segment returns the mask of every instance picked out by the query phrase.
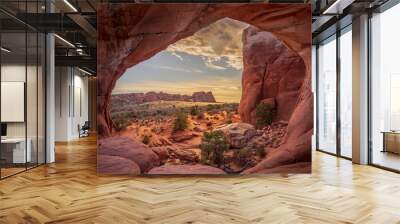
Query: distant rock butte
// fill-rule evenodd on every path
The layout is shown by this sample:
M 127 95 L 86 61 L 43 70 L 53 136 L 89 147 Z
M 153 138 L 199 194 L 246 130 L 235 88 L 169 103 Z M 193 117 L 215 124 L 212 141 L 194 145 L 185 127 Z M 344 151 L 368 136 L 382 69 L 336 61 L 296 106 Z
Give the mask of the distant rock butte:
M 198 102 L 208 102 L 212 103 L 216 102 L 212 92 L 206 92 L 202 91 L 193 93 L 192 96 L 186 95 L 176 94 L 172 94 L 161 92 L 157 92 L 152 91 L 145 93 L 135 93 L 121 94 L 117 94 L 112 96 L 112 101 L 116 102 L 125 103 L 143 103 L 163 100 L 164 101 L 177 101 Z
M 202 91 L 198 92 L 194 92 L 192 95 L 192 101 L 195 102 L 216 102 L 216 101 L 212 93 L 213 92 L 207 92 Z

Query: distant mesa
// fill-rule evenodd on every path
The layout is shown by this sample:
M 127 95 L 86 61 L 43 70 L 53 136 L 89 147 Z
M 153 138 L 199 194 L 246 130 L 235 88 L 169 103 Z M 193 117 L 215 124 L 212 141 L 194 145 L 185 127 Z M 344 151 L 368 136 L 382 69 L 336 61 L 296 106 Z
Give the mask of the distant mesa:
M 193 93 L 191 98 L 193 102 L 216 102 L 216 101 L 212 93 L 212 92 L 208 91 L 210 92 L 199 91 L 201 92 L 195 92 Z
M 176 101 L 199 102 L 204 102 L 215 103 L 216 101 L 211 91 L 207 92 L 203 91 L 195 92 L 192 95 L 172 94 L 161 92 L 157 92 L 151 91 L 146 93 L 134 93 L 120 94 L 112 95 L 112 101 L 120 103 L 142 103 L 158 101 Z

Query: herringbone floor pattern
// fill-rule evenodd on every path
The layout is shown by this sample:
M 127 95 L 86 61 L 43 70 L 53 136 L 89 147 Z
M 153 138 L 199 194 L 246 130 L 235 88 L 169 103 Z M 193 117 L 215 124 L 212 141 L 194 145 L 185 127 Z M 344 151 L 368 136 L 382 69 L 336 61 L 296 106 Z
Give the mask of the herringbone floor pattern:
M 95 170 L 96 153 L 95 138 L 91 137 L 81 141 L 57 145 L 57 163 L 40 167 L 22 174 L 0 181 L 0 223 L 119 223 L 166 223 L 170 224 L 189 223 L 331 223 L 366 223 L 377 224 L 400 223 L 400 175 L 381 170 L 373 167 L 353 165 L 348 161 L 320 153 L 314 153 L 313 175 L 277 175 L 242 177 L 143 177 L 139 178 L 119 176 L 97 176 Z

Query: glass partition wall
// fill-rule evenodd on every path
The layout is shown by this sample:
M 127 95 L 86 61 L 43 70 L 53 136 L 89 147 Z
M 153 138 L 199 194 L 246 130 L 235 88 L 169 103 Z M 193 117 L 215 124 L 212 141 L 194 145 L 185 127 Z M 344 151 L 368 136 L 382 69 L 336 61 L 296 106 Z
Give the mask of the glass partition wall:
M 341 35 L 339 39 L 340 43 L 339 55 L 340 81 L 339 93 L 340 101 L 340 105 L 339 109 L 340 113 L 339 118 L 340 126 L 340 155 L 348 158 L 352 158 L 352 38 L 351 25 L 341 31 Z
M 318 108 L 318 143 L 317 148 L 320 150 L 335 154 L 337 147 L 337 141 L 336 106 L 337 84 L 336 86 L 337 78 L 336 53 L 337 49 L 336 42 L 336 34 L 319 44 L 317 51 L 318 57 L 317 61 L 318 65 L 318 91 L 317 89 L 318 100 L 317 104 Z
M 351 25 L 350 25 L 323 41 L 317 45 L 317 79 L 317 106 L 316 110 L 317 118 L 317 150 L 340 156 L 349 159 L 352 157 L 352 100 L 351 102 L 352 94 L 352 42 Z
M 0 80 L 1 84 L 0 88 L 1 92 L 0 103 L 1 138 L 0 151 L 0 178 L 2 179 L 15 174 L 45 163 L 45 50 L 45 35 L 31 27 L 23 23 L 16 21 L 10 15 L 0 12 L 0 20 L 14 23 L 12 27 L 5 23 L 0 22 L 0 45 L 1 49 L 0 64 Z M 38 10 L 43 10 L 39 1 L 30 2 L 20 1 L 17 6 L 27 12 L 38 12 Z
M 400 52 L 400 31 L 397 24 L 400 20 L 400 3 L 385 11 L 373 15 L 371 19 L 371 57 L 370 92 L 370 154 L 370 162 L 374 165 L 398 171 L 400 171 L 400 102 L 399 98 L 400 94 L 400 66 L 398 53 Z

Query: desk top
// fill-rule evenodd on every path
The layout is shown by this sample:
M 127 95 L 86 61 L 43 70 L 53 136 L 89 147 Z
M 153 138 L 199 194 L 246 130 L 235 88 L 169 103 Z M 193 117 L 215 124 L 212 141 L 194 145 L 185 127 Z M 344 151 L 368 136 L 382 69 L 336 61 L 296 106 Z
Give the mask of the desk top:
M 381 131 L 381 133 L 386 134 L 400 134 L 400 131 Z
M 25 138 L 4 138 L 6 139 L 1 139 L 1 143 L 9 143 L 13 144 L 18 143 L 25 142 Z M 27 139 L 28 141 L 30 140 L 28 139 Z

